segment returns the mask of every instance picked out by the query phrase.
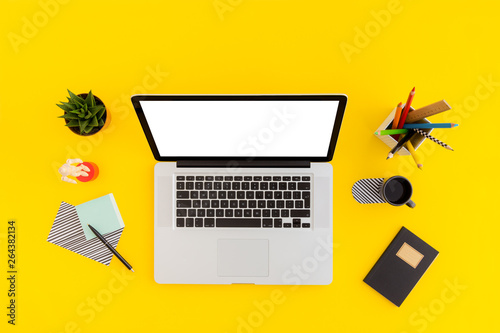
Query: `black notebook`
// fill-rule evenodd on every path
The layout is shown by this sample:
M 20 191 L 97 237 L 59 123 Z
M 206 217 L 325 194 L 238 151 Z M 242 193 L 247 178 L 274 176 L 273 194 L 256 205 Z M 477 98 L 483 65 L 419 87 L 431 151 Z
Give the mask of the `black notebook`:
M 403 226 L 396 236 L 365 278 L 364 281 L 382 295 L 399 307 L 435 259 L 439 252 L 404 227 Z

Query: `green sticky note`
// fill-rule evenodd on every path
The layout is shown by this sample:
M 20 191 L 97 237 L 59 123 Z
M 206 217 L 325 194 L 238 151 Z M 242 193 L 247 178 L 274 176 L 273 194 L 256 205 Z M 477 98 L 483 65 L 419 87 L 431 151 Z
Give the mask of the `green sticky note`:
M 107 233 L 112 232 L 124 227 L 124 223 L 112 193 L 76 206 L 77 213 L 86 238 L 88 240 L 96 237 L 94 233 L 89 229 L 88 224 L 92 225 L 97 231 L 103 235 Z

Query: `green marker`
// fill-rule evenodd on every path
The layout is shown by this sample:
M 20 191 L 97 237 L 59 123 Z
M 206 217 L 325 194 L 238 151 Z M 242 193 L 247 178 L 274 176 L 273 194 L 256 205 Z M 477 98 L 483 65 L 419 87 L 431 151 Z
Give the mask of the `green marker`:
M 404 134 L 408 133 L 408 130 L 406 129 L 391 129 L 387 130 L 383 130 L 375 132 L 375 135 L 389 135 L 400 134 Z

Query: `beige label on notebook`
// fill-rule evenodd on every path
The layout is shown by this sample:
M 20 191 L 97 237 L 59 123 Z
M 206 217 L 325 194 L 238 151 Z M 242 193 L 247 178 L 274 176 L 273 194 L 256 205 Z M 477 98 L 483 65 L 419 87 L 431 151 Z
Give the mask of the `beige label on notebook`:
M 419 252 L 405 242 L 396 254 L 397 256 L 414 268 L 416 268 L 424 256 Z

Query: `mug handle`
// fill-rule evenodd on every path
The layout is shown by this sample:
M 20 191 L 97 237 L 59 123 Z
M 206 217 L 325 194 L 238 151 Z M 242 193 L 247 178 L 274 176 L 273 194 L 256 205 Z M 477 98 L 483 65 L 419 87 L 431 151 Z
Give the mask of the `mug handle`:
M 413 208 L 417 205 L 411 200 L 409 200 L 406 204 L 408 207 Z

